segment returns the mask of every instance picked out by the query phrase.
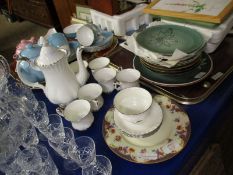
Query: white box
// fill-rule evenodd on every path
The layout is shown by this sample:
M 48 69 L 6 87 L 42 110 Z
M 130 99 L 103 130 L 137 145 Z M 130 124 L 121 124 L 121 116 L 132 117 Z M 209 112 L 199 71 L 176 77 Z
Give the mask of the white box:
M 146 25 L 150 23 L 152 20 L 152 16 L 149 14 L 147 14 L 143 13 L 143 9 L 148 5 L 144 4 L 139 4 L 133 9 L 127 12 L 120 15 L 116 15 L 112 16 L 109 15 L 92 9 L 90 10 L 93 23 L 101 27 L 101 29 L 104 29 L 108 31 L 113 31 L 115 35 L 119 36 L 123 36 L 127 33 L 126 32 L 133 30 L 138 30 L 140 25 L 146 24 Z

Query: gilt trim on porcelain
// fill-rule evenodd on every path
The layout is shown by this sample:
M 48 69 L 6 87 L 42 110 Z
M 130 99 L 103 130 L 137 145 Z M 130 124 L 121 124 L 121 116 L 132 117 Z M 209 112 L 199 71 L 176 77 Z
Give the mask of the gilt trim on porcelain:
M 121 133 L 116 127 L 113 120 L 113 117 L 109 117 L 111 116 L 112 109 L 109 110 L 106 115 L 103 124 L 103 136 L 107 144 L 112 151 L 120 157 L 129 161 L 137 163 L 148 164 L 156 163 L 164 161 L 170 159 L 179 153 L 186 145 L 189 139 L 191 132 L 191 125 L 187 113 L 182 110 L 181 108 L 166 97 L 161 95 L 158 95 L 153 98 L 161 105 L 162 109 L 169 113 L 173 123 L 173 130 L 168 138 L 162 143 L 157 145 L 149 146 L 138 146 L 128 142 L 124 138 Z

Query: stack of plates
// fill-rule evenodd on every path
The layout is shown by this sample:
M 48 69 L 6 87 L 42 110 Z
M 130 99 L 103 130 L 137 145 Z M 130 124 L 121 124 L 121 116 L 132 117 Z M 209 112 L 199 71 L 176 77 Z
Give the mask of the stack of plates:
M 161 64 L 157 64 L 150 59 L 146 58 L 140 58 L 136 57 L 134 60 L 134 68 L 140 71 L 143 78 L 150 80 L 159 85 L 166 86 L 182 86 L 192 84 L 200 81 L 204 78 L 211 72 L 212 68 L 212 62 L 211 58 L 207 55 L 202 53 L 205 45 L 205 42 L 201 34 L 195 30 L 183 26 L 173 25 L 157 25 L 146 29 L 137 35 L 136 40 L 138 44 L 146 50 L 151 51 L 160 55 L 169 60 L 160 60 L 166 62 L 173 61 L 168 59 L 174 52 L 177 49 L 189 55 L 181 59 L 175 66 L 171 67 L 166 67 Z M 178 80 L 174 79 L 178 76 Z

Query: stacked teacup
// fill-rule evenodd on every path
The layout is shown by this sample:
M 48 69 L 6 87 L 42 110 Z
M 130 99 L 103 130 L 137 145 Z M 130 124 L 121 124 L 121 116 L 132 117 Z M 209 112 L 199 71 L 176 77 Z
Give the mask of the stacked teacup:
M 147 137 L 155 133 L 160 127 L 162 123 L 163 117 L 162 111 L 158 103 L 153 100 L 151 94 L 146 90 L 142 88 L 138 87 L 132 87 L 121 90 L 115 97 L 114 100 L 114 121 L 116 125 L 125 137 L 142 138 Z
M 120 91 L 120 90 L 131 87 L 140 87 L 139 83 L 140 73 L 138 70 L 130 68 L 124 69 L 121 68 L 117 69 L 111 67 L 110 63 L 110 59 L 106 57 L 98 57 L 89 62 L 88 66 L 91 70 L 93 76 L 96 81 L 100 84 L 102 88 L 104 93 L 110 93 L 114 90 Z

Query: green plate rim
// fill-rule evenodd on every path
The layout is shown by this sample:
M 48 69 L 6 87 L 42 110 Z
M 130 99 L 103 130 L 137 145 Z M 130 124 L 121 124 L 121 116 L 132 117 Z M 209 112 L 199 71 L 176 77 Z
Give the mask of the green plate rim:
M 194 80 L 195 79 L 189 80 L 191 81 L 187 81 L 176 83 L 172 82 L 164 81 L 163 82 L 159 80 L 151 77 L 154 73 L 157 77 L 160 75 L 164 76 L 168 76 L 170 78 L 176 78 L 174 75 L 178 76 L 180 78 L 183 78 L 181 77 L 184 73 L 176 74 L 169 74 L 154 72 L 146 67 L 140 62 L 140 58 L 137 56 L 134 57 L 133 62 L 133 68 L 137 70 L 141 73 L 141 78 L 147 80 L 147 81 L 157 85 L 168 87 L 178 87 L 190 85 L 197 83 L 203 80 L 204 79 L 212 72 L 213 68 L 213 62 L 211 58 L 208 54 L 204 53 L 206 59 L 205 60 L 209 61 L 208 69 L 205 70 L 209 70 L 203 76 Z M 138 61 L 137 65 L 138 64 L 140 64 L 139 66 L 141 67 L 149 73 L 147 73 L 141 72 L 143 71 L 139 69 L 135 62 Z M 190 72 L 194 70 L 192 69 L 193 70 L 189 70 L 186 72 L 186 75 L 190 75 Z M 198 74 L 197 72 L 196 76 Z M 196 69 L 199 67 L 195 68 Z M 179 76 L 180 75 L 180 77 Z
M 194 52 L 202 47 L 205 43 L 203 36 L 202 37 L 201 33 L 194 29 L 192 29 L 188 27 L 176 25 L 168 24 L 162 24 L 164 25 L 160 25 L 152 26 L 146 29 L 139 33 L 136 37 L 136 42 L 142 47 L 150 51 L 159 53 L 160 54 L 169 56 L 173 54 L 174 50 L 172 53 L 167 51 L 161 51 L 161 49 L 155 49 L 157 48 L 152 49 L 147 47 L 139 41 L 139 40 L 141 36 L 144 41 L 145 39 L 145 37 L 143 37 L 144 33 L 148 32 L 148 31 L 153 29 L 156 28 L 167 27 L 171 27 L 175 29 L 181 29 L 188 32 L 192 33 L 193 37 L 195 34 L 197 39 L 196 39 L 200 44 L 195 47 L 194 47 L 188 51 L 182 51 L 187 53 L 188 54 Z

